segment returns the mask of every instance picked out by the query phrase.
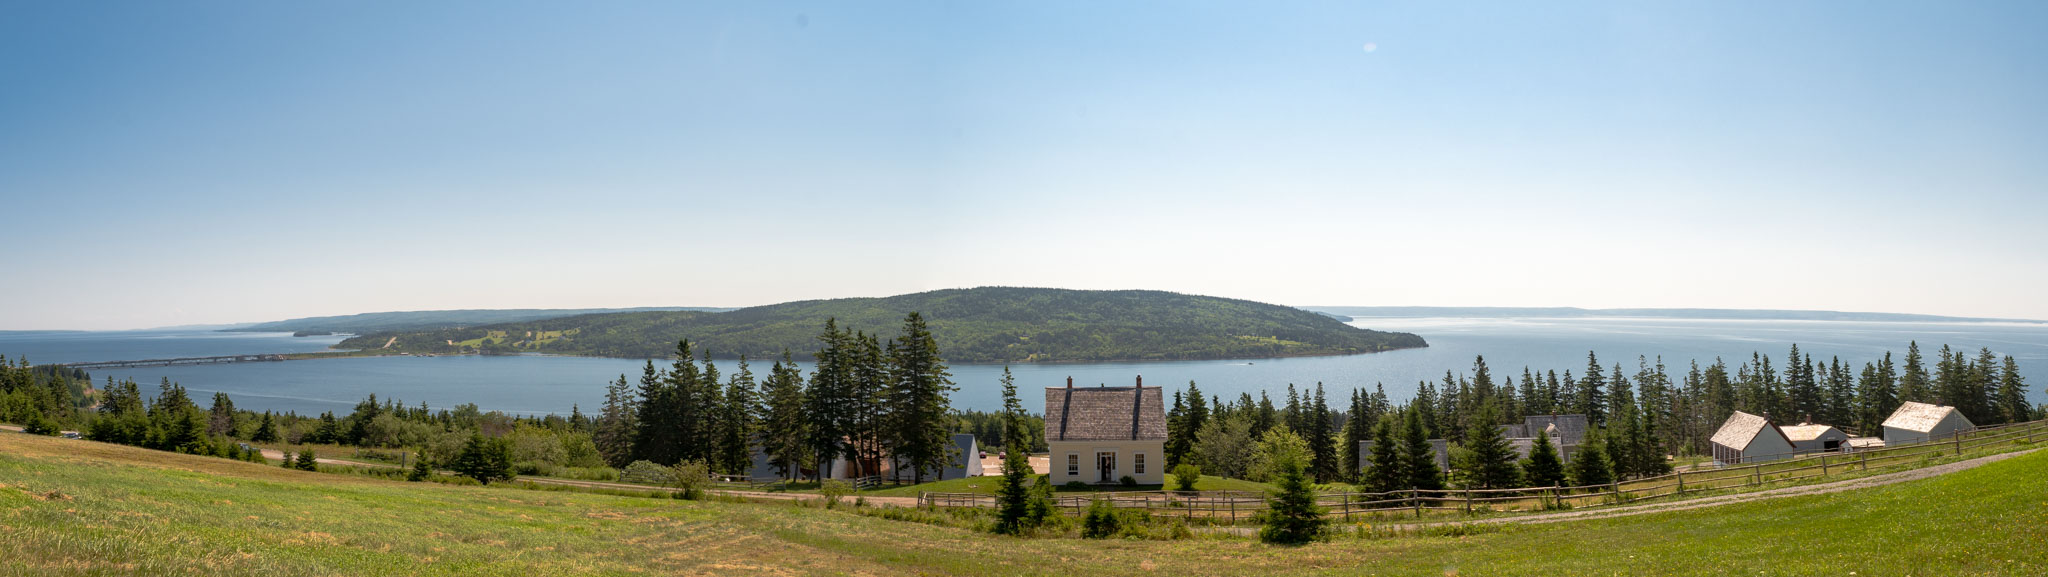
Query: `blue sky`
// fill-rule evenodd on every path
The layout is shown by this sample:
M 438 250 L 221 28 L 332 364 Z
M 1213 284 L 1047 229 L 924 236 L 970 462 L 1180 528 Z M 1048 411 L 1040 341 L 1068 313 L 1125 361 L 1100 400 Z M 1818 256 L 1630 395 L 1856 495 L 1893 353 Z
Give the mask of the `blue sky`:
M 0 13 L 0 195 L 8 214 L 0 328 L 123 328 L 411 309 L 755 304 L 990 284 L 1171 290 L 1300 305 L 1383 305 L 1798 308 L 2046 318 L 2048 165 L 2048 5 L 2037 2 L 1577 3 L 783 3 L 8 2 Z

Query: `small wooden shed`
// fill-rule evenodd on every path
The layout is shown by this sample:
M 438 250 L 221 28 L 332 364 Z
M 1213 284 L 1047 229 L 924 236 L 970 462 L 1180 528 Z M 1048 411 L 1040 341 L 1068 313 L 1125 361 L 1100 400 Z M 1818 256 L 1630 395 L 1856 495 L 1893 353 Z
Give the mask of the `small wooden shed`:
M 1848 447 L 1849 435 L 1837 428 L 1829 425 L 1808 423 L 1798 425 L 1781 427 L 1780 429 L 1792 443 L 1796 452 L 1803 453 L 1826 452 L 1845 452 Z
M 1717 465 L 1726 465 L 1777 460 L 1791 457 L 1795 449 L 1791 441 L 1780 428 L 1770 423 L 1768 419 L 1762 416 L 1736 411 L 1711 438 L 1711 445 L 1714 461 Z
M 1905 402 L 1883 424 L 1883 437 L 1887 446 L 1916 443 L 1945 439 L 1957 433 L 1975 430 L 1975 426 L 1954 407 L 1915 402 Z

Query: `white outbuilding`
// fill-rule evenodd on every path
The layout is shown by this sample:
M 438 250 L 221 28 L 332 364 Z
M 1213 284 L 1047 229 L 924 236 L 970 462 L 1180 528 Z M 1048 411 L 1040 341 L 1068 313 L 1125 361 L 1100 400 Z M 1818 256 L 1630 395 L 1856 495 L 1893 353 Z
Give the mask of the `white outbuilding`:
M 1055 485 L 1078 481 L 1093 484 L 1114 484 L 1129 476 L 1139 485 L 1163 485 L 1165 472 L 1164 445 L 1168 435 L 1161 388 L 1143 387 L 1141 378 L 1131 387 L 1075 388 L 1070 377 L 1065 388 L 1046 388 L 1045 435 L 1052 461 L 1050 480 Z
M 1803 453 L 1826 452 L 1845 452 L 1849 445 L 1850 436 L 1834 426 L 1810 423 L 1779 428 L 1791 442 L 1796 452 Z
M 1915 402 L 1905 402 L 1882 424 L 1884 440 L 1887 446 L 1916 443 L 1945 439 L 1958 433 L 1975 430 L 1975 426 L 1954 407 Z
M 1726 465 L 1777 460 L 1791 457 L 1795 449 L 1791 441 L 1781 429 L 1762 416 L 1736 411 L 1711 438 L 1711 446 L 1714 462 L 1718 465 Z

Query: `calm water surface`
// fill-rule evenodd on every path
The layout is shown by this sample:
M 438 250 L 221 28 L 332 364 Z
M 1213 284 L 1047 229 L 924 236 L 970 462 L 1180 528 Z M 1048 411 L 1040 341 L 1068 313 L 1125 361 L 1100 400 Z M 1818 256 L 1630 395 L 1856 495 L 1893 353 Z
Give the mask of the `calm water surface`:
M 1780 364 L 1792 342 L 1819 360 L 1837 356 L 1859 367 L 1890 349 L 1902 357 L 1908 341 L 1918 340 L 1929 357 L 1944 343 L 1969 351 L 1984 347 L 2019 360 L 2035 402 L 2048 402 L 2048 325 L 1989 323 L 1905 323 L 1643 319 L 1509 319 L 1389 318 L 1357 320 L 1355 326 L 1420 333 L 1432 345 L 1428 348 L 1355 356 L 1215 361 L 1015 365 L 1011 368 L 1031 405 L 1030 387 L 1061 386 L 1069 375 L 1081 386 L 1125 385 L 1141 374 L 1148 385 L 1180 388 L 1196 380 L 1205 393 L 1230 398 L 1264 389 L 1280 397 L 1289 383 L 1310 387 L 1321 381 L 1339 405 L 1350 389 L 1384 383 L 1390 397 L 1409 398 L 1418 380 L 1441 380 L 1445 371 L 1468 372 L 1476 355 L 1485 355 L 1497 377 L 1519 377 L 1522 368 L 1583 371 L 1587 351 L 1596 351 L 1606 366 L 1621 362 L 1632 374 L 1639 356 L 1662 357 L 1676 378 L 1694 358 L 1707 365 L 1718 355 L 1736 364 L 1758 350 Z M 243 408 L 300 412 L 345 411 L 369 393 L 441 408 L 472 401 L 485 409 L 521 413 L 565 413 L 575 404 L 592 413 L 602 401 L 604 383 L 622 374 L 636 380 L 644 361 L 550 356 L 486 357 L 460 356 L 359 358 L 181 367 L 94 370 L 96 380 L 131 378 L 146 384 L 168 377 L 203 397 L 224 390 Z M 104 332 L 0 332 L 0 354 L 49 363 L 323 350 L 342 338 L 175 330 Z M 999 365 L 953 365 L 952 373 L 961 390 L 952 397 L 955 407 L 987 410 L 999 407 Z M 720 370 L 730 376 L 737 362 L 719 361 Z M 767 373 L 764 363 L 753 366 L 757 376 Z

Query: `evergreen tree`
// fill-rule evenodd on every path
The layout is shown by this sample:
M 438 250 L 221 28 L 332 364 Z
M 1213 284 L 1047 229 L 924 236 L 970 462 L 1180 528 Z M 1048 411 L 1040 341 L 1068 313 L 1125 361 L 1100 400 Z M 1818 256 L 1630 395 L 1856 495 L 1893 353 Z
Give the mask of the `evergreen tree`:
M 951 412 L 949 394 L 956 390 L 935 340 L 922 316 L 915 311 L 906 316 L 899 336 L 890 347 L 891 372 L 894 377 L 895 450 L 894 454 L 912 469 L 915 482 L 922 483 L 925 473 L 943 470 L 950 461 L 953 450 L 948 419 Z
M 1539 431 L 1531 451 L 1530 457 L 1522 463 L 1526 485 L 1536 487 L 1550 487 L 1561 486 L 1565 481 L 1564 466 L 1546 431 Z
M 1024 411 L 1018 398 L 1015 383 L 1009 369 L 1006 365 L 1000 381 L 1004 406 L 1004 452 L 1000 478 L 997 484 L 997 518 L 994 531 L 1001 534 L 1018 534 L 1029 528 L 1026 524 L 1029 518 L 1032 490 L 1027 484 L 1033 475 L 1024 446 L 1028 443 L 1024 430 Z
M 1343 429 L 1343 434 L 1336 449 L 1341 456 L 1343 471 L 1341 478 L 1348 480 L 1358 480 L 1366 463 L 1362 461 L 1358 449 L 1363 441 L 1371 440 L 1377 417 L 1370 407 L 1370 395 L 1359 389 L 1353 389 L 1348 410 L 1348 418 Z
M 819 338 L 823 345 L 816 355 L 804 412 L 808 419 L 807 431 L 810 454 L 819 463 L 816 469 L 820 479 L 824 476 L 830 463 L 849 454 L 842 440 L 852 433 L 850 410 L 856 403 L 851 382 L 851 352 L 849 344 L 852 335 L 836 327 L 836 320 L 828 319 L 823 332 Z
M 1856 431 L 1866 435 L 1873 435 L 1881 431 L 1881 424 L 1900 403 L 1896 383 L 1896 378 L 1890 354 L 1888 351 L 1880 362 L 1866 363 L 1858 387 L 1859 391 L 1856 400 Z
M 791 359 L 790 353 L 785 349 L 782 359 L 773 365 L 763 394 L 765 398 L 760 419 L 762 427 L 761 442 L 763 451 L 772 466 L 776 467 L 784 479 L 794 479 L 803 465 L 808 462 L 807 427 L 809 423 L 804 412 L 806 397 L 801 371 Z
M 1362 473 L 1364 485 L 1369 492 L 1387 492 L 1409 489 L 1410 476 L 1406 471 L 1406 462 L 1395 432 L 1397 422 L 1404 424 L 1401 428 L 1405 432 L 1406 419 L 1397 414 L 1392 418 L 1380 418 L 1373 428 L 1373 448 L 1369 456 L 1370 466 Z
M 1608 412 L 1606 395 L 1603 389 L 1606 383 L 1601 366 L 1593 351 L 1589 351 L 1587 372 L 1578 382 L 1578 410 L 1587 416 L 1589 426 L 1604 426 Z
M 747 474 L 752 464 L 752 447 L 759 428 L 756 419 L 756 383 L 745 356 L 741 354 L 737 370 L 726 384 L 719 430 L 721 434 L 718 465 L 728 474 Z
M 847 363 L 852 404 L 845 408 L 849 417 L 849 438 L 853 464 L 857 466 L 858 475 L 878 474 L 890 446 L 902 443 L 899 419 L 909 417 L 900 413 L 902 400 L 892 378 L 892 369 L 877 336 L 857 331 L 848 343 L 852 346 L 844 359 Z M 904 464 L 897 458 L 899 477 Z
M 1409 488 L 1428 491 L 1437 491 L 1443 489 L 1444 485 L 1442 471 L 1429 438 L 1425 417 L 1421 412 L 1411 409 L 1406 417 L 1405 428 L 1401 441 L 1402 469 L 1408 476 L 1406 484 Z
M 634 444 L 635 460 L 644 460 L 666 466 L 680 461 L 683 457 L 682 447 L 690 441 L 683 423 L 684 392 L 678 388 L 678 380 L 686 380 L 694 385 L 696 373 L 690 357 L 692 353 L 687 339 L 678 342 L 675 354 L 677 367 L 688 367 L 688 376 L 682 379 L 663 371 L 657 371 L 651 359 L 646 362 L 639 384 L 639 409 L 636 416 Z
M 1525 365 L 1521 385 L 1520 394 L 1523 405 L 1522 415 L 1546 415 L 1556 413 L 1543 393 L 1537 379 L 1532 373 L 1529 367 Z
M 1266 393 L 1261 390 L 1259 404 L 1256 411 L 1250 416 L 1248 432 L 1254 439 L 1263 436 L 1265 432 L 1281 424 L 1279 413 Z
M 496 480 L 512 480 L 510 446 L 504 439 L 487 439 L 479 433 L 473 433 L 470 438 L 464 445 L 451 467 L 457 473 L 486 484 Z
M 270 410 L 265 412 L 250 440 L 257 443 L 273 443 L 281 440 L 277 426 Z
M 2032 420 L 2027 400 L 2027 388 L 2023 377 L 2020 373 L 2014 357 L 2008 355 L 2003 358 L 1998 391 L 1998 408 L 2005 422 L 2019 423 Z
M 293 468 L 304 471 L 317 471 L 317 458 L 314 450 L 308 448 L 299 452 L 293 464 Z
M 605 403 L 594 426 L 593 443 L 609 466 L 620 468 L 631 462 L 634 456 L 633 447 L 634 434 L 637 428 L 637 417 L 635 408 L 638 400 L 625 375 L 621 374 L 618 379 L 607 386 Z M 650 360 L 647 367 L 650 372 L 653 368 Z
M 1310 448 L 1311 456 L 1311 473 L 1317 482 L 1338 482 L 1341 471 L 1341 460 L 1337 452 L 1333 418 L 1326 402 L 1325 392 L 1322 383 L 1318 382 L 1311 402 L 1304 420 L 1307 427 L 1305 436 Z
M 1276 488 L 1268 494 L 1268 506 L 1259 534 L 1262 542 L 1280 544 L 1300 544 L 1312 541 L 1321 536 L 1328 522 L 1323 516 L 1324 510 L 1316 503 L 1316 492 L 1310 481 L 1306 466 L 1298 456 L 1283 455 L 1273 464 L 1277 473 Z
M 1999 401 L 1999 358 L 1987 347 L 1982 347 L 1979 352 L 1978 356 L 1970 365 L 1967 394 L 1970 409 L 1975 411 L 1976 416 L 1970 417 L 1974 423 L 1985 424 L 2002 424 L 2008 422 L 2005 418 L 2005 412 Z
M 1848 424 L 1854 422 L 1856 413 L 1854 405 L 1855 399 L 1854 379 L 1850 372 L 1850 366 L 1840 361 L 1839 357 L 1831 357 L 1827 369 L 1827 404 L 1825 422 L 1833 424 Z
M 209 411 L 209 415 L 207 431 L 208 435 L 235 437 L 239 436 L 240 423 L 238 414 L 231 399 L 223 392 L 216 392 L 213 397 L 213 404 Z
M 1518 456 L 1501 432 L 1494 403 L 1481 404 L 1464 446 L 1470 453 L 1470 461 L 1461 473 L 1471 488 L 1492 489 L 1516 487 L 1520 481 L 1520 472 L 1516 463 Z
M 1935 400 L 1929 376 L 1916 341 L 1910 341 L 1902 372 L 1898 380 L 1898 401 L 1929 402 Z
M 1614 481 L 1613 471 L 1609 461 L 1603 434 L 1598 429 L 1588 431 L 1578 450 L 1569 464 L 1568 469 L 1571 479 L 1571 483 L 1575 486 L 1605 485 Z
M 423 452 L 417 454 L 412 467 L 408 473 L 407 480 L 413 482 L 418 482 L 423 481 L 432 476 L 432 472 L 431 465 Z

